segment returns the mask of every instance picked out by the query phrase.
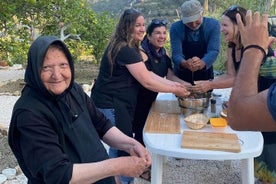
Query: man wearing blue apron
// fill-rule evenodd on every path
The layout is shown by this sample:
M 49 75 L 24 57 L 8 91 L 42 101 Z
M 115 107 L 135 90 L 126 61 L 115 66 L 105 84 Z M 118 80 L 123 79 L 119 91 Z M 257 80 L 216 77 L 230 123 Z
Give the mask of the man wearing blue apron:
M 212 18 L 204 17 L 203 14 L 203 9 L 199 1 L 195 0 L 188 0 L 183 3 L 180 9 L 181 16 L 181 20 L 178 21 L 172 24 L 170 30 L 170 38 L 171 44 L 172 58 L 174 65 L 174 71 L 177 76 L 182 79 L 193 84 L 194 81 L 199 80 L 212 80 L 214 77 L 213 69 L 213 65 L 219 53 L 220 41 L 220 25 L 218 20 Z

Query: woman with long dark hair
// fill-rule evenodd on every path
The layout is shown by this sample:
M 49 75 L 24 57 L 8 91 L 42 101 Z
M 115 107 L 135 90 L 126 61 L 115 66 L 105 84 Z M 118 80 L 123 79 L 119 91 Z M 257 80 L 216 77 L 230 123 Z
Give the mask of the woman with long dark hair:
M 143 61 L 139 48 L 140 43 L 143 39 L 145 31 L 145 22 L 142 13 L 132 8 L 124 11 L 120 18 L 113 36 L 112 36 L 101 61 L 99 74 L 91 92 L 91 97 L 94 101 L 96 105 L 118 128 L 128 136 L 133 137 L 132 126 L 137 99 L 137 95 L 140 87 L 140 84 L 146 88 L 155 91 L 173 93 L 178 96 L 187 96 L 189 94 L 184 85 L 178 82 L 174 82 L 163 78 L 150 71 L 148 71 Z M 110 148 L 109 153 L 110 157 L 115 157 L 128 155 L 127 153 Z M 126 184 L 133 182 L 133 178 L 129 178 L 121 177 L 121 182 Z

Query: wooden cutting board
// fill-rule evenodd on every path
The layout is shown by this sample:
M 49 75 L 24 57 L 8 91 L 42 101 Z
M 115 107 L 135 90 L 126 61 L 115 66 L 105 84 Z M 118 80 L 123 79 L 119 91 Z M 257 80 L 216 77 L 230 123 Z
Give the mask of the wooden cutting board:
M 145 132 L 150 133 L 168 133 L 177 134 L 181 133 L 180 130 L 180 118 L 179 114 L 168 113 L 156 112 L 150 112 L 147 118 L 146 124 L 145 127 Z
M 215 150 L 221 151 L 232 152 L 237 153 L 241 151 L 241 148 L 237 135 L 233 133 L 227 133 L 207 132 L 186 131 L 184 131 L 182 135 L 182 142 L 181 147 L 184 148 L 198 149 Z
M 174 100 L 175 101 L 171 100 L 160 100 L 158 101 L 154 101 L 151 108 L 151 111 L 163 113 L 176 113 L 180 114 L 181 111 L 179 106 L 178 101 Z

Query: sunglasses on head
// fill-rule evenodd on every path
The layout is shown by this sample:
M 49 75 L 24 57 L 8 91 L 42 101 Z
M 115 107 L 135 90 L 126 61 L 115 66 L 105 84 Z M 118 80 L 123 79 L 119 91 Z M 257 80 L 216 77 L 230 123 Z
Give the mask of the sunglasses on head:
M 125 11 L 123 15 L 124 16 L 126 16 L 134 14 L 139 13 L 139 11 L 133 8 L 132 8 L 125 10 Z
M 166 20 L 154 19 L 153 19 L 151 23 L 152 24 L 158 25 L 162 25 L 166 26 L 167 24 Z
M 227 12 L 234 11 L 240 12 L 240 7 L 236 5 L 234 5 L 230 6 L 227 10 Z

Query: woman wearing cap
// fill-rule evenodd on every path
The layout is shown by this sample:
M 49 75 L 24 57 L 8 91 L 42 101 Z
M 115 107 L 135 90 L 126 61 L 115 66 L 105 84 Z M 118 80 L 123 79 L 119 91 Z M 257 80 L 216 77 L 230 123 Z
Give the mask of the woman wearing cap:
M 171 60 L 167 54 L 164 45 L 166 41 L 167 37 L 166 21 L 164 20 L 153 19 L 147 28 L 146 34 L 141 44 L 142 50 L 141 55 L 142 53 L 143 60 L 148 70 L 153 72 L 162 77 L 166 77 L 167 79 L 179 82 L 188 86 L 190 86 L 190 84 L 180 79 L 173 73 Z M 135 135 L 135 139 L 144 145 L 142 134 L 143 129 L 149 111 L 153 101 L 155 100 L 158 93 L 150 90 L 142 86 L 141 86 L 139 90 L 133 125 L 133 130 Z
M 181 20 L 178 21 L 172 24 L 170 30 L 170 36 L 172 55 L 172 59 L 174 63 L 174 71 L 177 76 L 182 79 L 193 84 L 193 80 L 209 80 L 213 79 L 213 65 L 219 53 L 220 43 L 220 26 L 219 22 L 215 19 L 203 16 L 203 9 L 199 1 L 195 0 L 190 0 L 183 3 L 180 9 L 181 16 Z
M 187 96 L 189 94 L 184 85 L 178 82 L 174 82 L 161 77 L 152 72 L 147 70 L 139 50 L 139 44 L 143 39 L 145 31 L 144 18 L 140 12 L 134 9 L 126 9 L 120 18 L 114 34 L 110 40 L 101 62 L 99 74 L 91 92 L 91 97 L 94 101 L 96 105 L 120 130 L 128 136 L 133 137 L 132 126 L 136 104 L 138 91 L 141 83 L 141 85 L 153 91 L 166 92 L 173 93 L 178 96 Z M 115 150 L 111 148 L 109 152 L 110 157 L 115 157 L 129 155 L 126 153 L 121 151 Z M 120 177 L 122 183 L 129 183 L 133 182 L 133 178 Z

